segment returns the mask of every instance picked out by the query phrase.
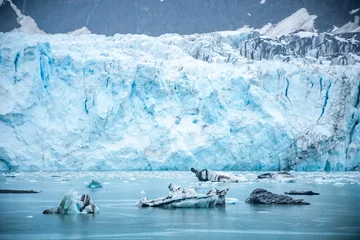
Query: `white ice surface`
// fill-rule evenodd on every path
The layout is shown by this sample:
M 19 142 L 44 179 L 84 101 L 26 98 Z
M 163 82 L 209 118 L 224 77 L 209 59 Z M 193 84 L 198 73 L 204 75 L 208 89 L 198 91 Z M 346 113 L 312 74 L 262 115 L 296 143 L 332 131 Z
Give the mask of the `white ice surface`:
M 241 56 L 236 46 L 247 40 L 253 29 L 245 27 L 238 30 L 183 36 L 169 33 L 156 38 L 143 35 L 117 35 L 110 37 L 89 34 L 85 28 L 79 32 L 86 34 L 33 35 L 18 33 L 0 33 L 0 130 L 0 170 L 16 169 L 33 171 L 44 170 L 186 170 L 192 167 L 219 170 L 278 170 L 288 167 L 297 170 L 313 171 L 320 170 L 350 170 L 360 165 L 360 140 L 358 92 L 360 68 L 358 64 L 347 66 L 333 66 L 294 59 L 287 63 L 280 61 L 249 61 Z M 273 36 L 278 36 L 302 29 L 307 31 L 295 33 L 303 37 L 314 35 L 313 22 L 316 16 L 309 15 L 305 8 L 300 10 L 274 26 L 268 25 L 263 31 Z
M 11 4 L 10 5 L 15 12 L 17 16 L 17 22 L 22 26 L 19 28 L 17 28 L 12 31 L 15 32 L 22 32 L 28 34 L 45 34 L 45 32 L 38 28 L 38 27 L 34 19 L 29 16 L 26 16 L 21 13 L 21 12 L 11 0 L 5 0 L 7 1 Z M 1 4 L 0 2 L 0 6 L 1 8 Z
M 77 29 L 71 32 L 67 33 L 69 35 L 74 36 L 87 35 L 92 34 L 90 30 L 86 27 L 82 27 L 82 28 Z
M 275 37 L 279 37 L 296 31 L 301 30 L 309 32 L 316 32 L 315 28 L 314 27 L 314 20 L 318 17 L 315 15 L 310 15 L 306 9 L 302 8 L 290 16 L 279 22 L 278 24 L 274 25 L 265 32 L 263 34 L 264 36 L 273 38 Z
M 93 35 L 70 36 L 66 35 L 27 35 L 19 33 L 0 33 L 1 48 L 0 77 L 0 113 L 1 119 L 0 158 L 5 160 L 0 164 L 4 170 L 10 165 L 25 170 L 143 170 L 169 169 L 186 170 L 192 167 L 200 168 L 250 170 L 277 170 L 297 162 L 294 169 L 301 170 L 322 170 L 327 166 L 332 170 L 351 169 L 360 163 L 359 142 L 360 129 L 354 127 L 360 112 L 356 104 L 359 80 L 359 65 L 345 66 L 332 66 L 317 64 L 305 64 L 301 61 L 294 60 L 289 63 L 277 61 L 260 61 L 250 62 L 242 57 L 231 46 L 245 40 L 252 29 L 245 28 L 237 31 L 185 36 L 169 34 L 155 38 L 142 35 L 116 35 L 112 37 Z M 204 62 L 191 56 L 210 54 L 213 62 Z M 299 153 L 311 152 L 305 162 L 299 158 Z M 226 63 L 228 55 L 239 59 L 234 63 Z
M 338 27 L 334 26 L 333 30 L 330 32 L 333 34 L 350 33 L 355 33 L 360 32 L 360 27 L 359 22 L 360 18 L 359 16 L 355 16 L 354 19 L 354 21 L 350 21 L 342 26 L 340 27 Z
M 360 9 L 360 8 L 356 8 L 358 9 L 354 9 L 349 12 L 350 15 L 357 13 Z

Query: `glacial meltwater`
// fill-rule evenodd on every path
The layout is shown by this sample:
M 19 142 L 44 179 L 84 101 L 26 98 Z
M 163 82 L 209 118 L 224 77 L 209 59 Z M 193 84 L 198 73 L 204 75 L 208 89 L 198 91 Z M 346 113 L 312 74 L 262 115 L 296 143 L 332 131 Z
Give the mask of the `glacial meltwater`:
M 305 173 L 297 172 L 291 173 L 297 178 L 294 183 L 275 182 L 271 181 L 254 182 L 257 172 L 240 172 L 244 177 L 244 182 L 236 183 L 218 183 L 213 186 L 220 188 L 230 188 L 227 198 L 237 198 L 238 202 L 221 207 L 198 209 L 179 209 L 141 208 L 135 205 L 138 200 L 145 197 L 152 199 L 168 195 L 168 184 L 173 183 L 179 186 L 188 187 L 198 181 L 191 172 L 85 172 L 20 173 L 3 173 L 0 178 L 0 189 L 16 189 L 41 191 L 36 194 L 0 194 L 0 239 L 167 239 L 270 239 L 360 239 L 360 172 L 330 173 Z M 313 196 L 291 196 L 298 199 L 302 198 L 312 205 L 291 206 L 277 205 L 252 205 L 245 203 L 246 198 L 259 186 L 279 195 L 291 190 L 311 190 L 321 194 Z M 48 208 L 58 206 L 64 195 L 72 189 L 80 194 L 88 194 L 99 208 L 100 214 L 55 215 L 45 215 L 41 212 Z M 103 187 L 94 189 L 85 187 L 93 180 L 102 183 Z

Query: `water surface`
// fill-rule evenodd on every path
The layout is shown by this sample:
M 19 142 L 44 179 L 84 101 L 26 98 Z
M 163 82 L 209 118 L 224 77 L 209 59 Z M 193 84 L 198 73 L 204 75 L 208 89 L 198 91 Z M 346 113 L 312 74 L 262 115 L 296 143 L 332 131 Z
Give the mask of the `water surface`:
M 0 239 L 190 239 L 344 239 L 360 239 L 360 173 L 294 173 L 298 179 L 295 183 L 261 182 L 230 183 L 218 187 L 229 187 L 228 197 L 237 198 L 240 202 L 224 207 L 209 209 L 172 209 L 140 208 L 135 205 L 137 200 L 143 197 L 156 198 L 168 195 L 167 185 L 172 182 L 185 188 L 198 180 L 189 172 L 100 172 L 96 173 L 29 173 L 3 174 L 0 178 L 0 189 L 30 189 L 42 191 L 38 194 L 0 194 Z M 303 198 L 312 204 L 305 206 L 267 206 L 245 204 L 245 200 L 254 189 L 260 187 L 276 193 L 283 193 L 290 190 L 310 190 L 321 193 L 319 196 L 293 196 L 297 198 Z M 88 193 L 101 210 L 99 215 L 43 215 L 42 211 L 47 208 L 58 206 L 64 194 L 72 189 L 81 194 Z M 93 179 L 105 183 L 102 189 L 87 189 L 85 184 Z M 243 173 L 249 181 L 255 177 L 255 173 Z

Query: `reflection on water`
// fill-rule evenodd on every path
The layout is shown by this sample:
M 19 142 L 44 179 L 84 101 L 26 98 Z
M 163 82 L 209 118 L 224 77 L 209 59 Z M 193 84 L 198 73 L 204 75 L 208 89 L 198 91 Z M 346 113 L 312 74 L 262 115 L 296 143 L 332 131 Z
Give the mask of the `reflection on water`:
M 137 200 L 144 197 L 155 198 L 167 195 L 167 186 L 170 181 L 178 185 L 189 186 L 195 180 L 191 174 L 183 173 L 179 174 L 168 172 L 162 174 L 148 172 L 135 178 L 115 177 L 106 173 L 95 173 L 96 179 L 102 182 L 107 182 L 102 189 L 87 189 L 85 183 L 95 178 L 89 174 L 73 178 L 68 175 L 68 182 L 60 181 L 56 178 L 28 174 L 10 178 L 0 177 L 0 189 L 27 189 L 42 190 L 40 194 L 0 194 L 0 239 L 183 239 L 270 239 L 360 239 L 360 185 L 352 180 L 341 185 L 323 183 L 327 181 L 322 174 L 322 184 L 314 182 L 309 182 L 310 173 L 306 173 L 305 177 L 301 175 L 296 183 L 237 183 L 225 184 L 229 189 L 228 197 L 240 199 L 238 203 L 223 207 L 208 209 L 174 209 L 140 208 L 135 205 Z M 293 189 L 302 190 L 312 190 L 320 193 L 320 196 L 293 196 L 297 198 L 303 198 L 312 204 L 308 206 L 274 206 L 250 205 L 243 202 L 256 187 L 261 187 L 276 193 L 282 193 Z M 89 194 L 100 209 L 100 215 L 42 215 L 44 209 L 57 206 L 66 192 L 73 188 L 81 194 Z M 353 172 L 350 179 L 357 179 Z M 346 180 L 344 173 L 341 177 Z M 34 218 L 27 218 L 30 214 Z M 129 177 L 129 173 L 124 174 Z M 173 174 L 174 178 L 169 177 Z

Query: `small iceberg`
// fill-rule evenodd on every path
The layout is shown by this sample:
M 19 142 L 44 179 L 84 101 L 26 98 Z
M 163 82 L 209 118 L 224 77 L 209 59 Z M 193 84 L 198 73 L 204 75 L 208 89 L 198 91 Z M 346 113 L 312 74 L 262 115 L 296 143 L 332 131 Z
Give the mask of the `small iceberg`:
M 184 188 L 176 186 L 171 183 L 168 187 L 170 191 L 169 195 L 166 197 L 159 198 L 152 200 L 148 200 L 146 197 L 138 201 L 137 205 L 143 207 L 153 207 L 176 208 L 209 208 L 217 206 L 225 206 L 226 202 L 226 198 L 225 197 L 229 189 L 219 190 L 214 188 L 210 189 L 207 193 L 201 193 L 197 192 L 195 188 Z
M 89 188 L 102 188 L 103 187 L 101 183 L 97 181 L 93 180 L 86 186 Z
M 226 198 L 226 204 L 237 204 L 235 203 L 239 202 L 239 200 L 235 198 Z
M 66 193 L 61 202 L 59 206 L 54 208 L 50 208 L 43 211 L 43 214 L 80 214 L 78 213 L 87 214 L 94 214 L 99 212 L 99 210 L 95 203 L 92 201 L 89 195 L 84 194 L 80 196 L 75 191 L 71 191 L 67 193 Z
M 254 204 L 277 204 L 298 205 L 310 205 L 310 203 L 302 201 L 304 200 L 302 199 L 294 199 L 291 197 L 283 195 L 275 194 L 266 190 L 261 188 L 256 188 L 246 200 L 245 202 L 247 203 Z
M 290 195 L 318 195 L 320 194 L 312 191 L 302 191 L 292 190 L 288 192 L 285 192 L 285 194 Z
M 291 174 L 287 172 L 280 172 L 276 173 L 265 173 L 258 176 L 257 177 L 256 182 L 265 180 L 266 181 L 277 182 L 294 183 L 296 178 Z
M 235 175 L 231 173 L 215 172 L 209 169 L 204 169 L 200 171 L 194 168 L 191 168 L 192 173 L 193 172 L 200 182 L 208 182 L 206 181 L 215 182 L 233 182 L 237 183 L 240 182 L 244 182 L 248 180 L 243 176 L 241 175 Z

